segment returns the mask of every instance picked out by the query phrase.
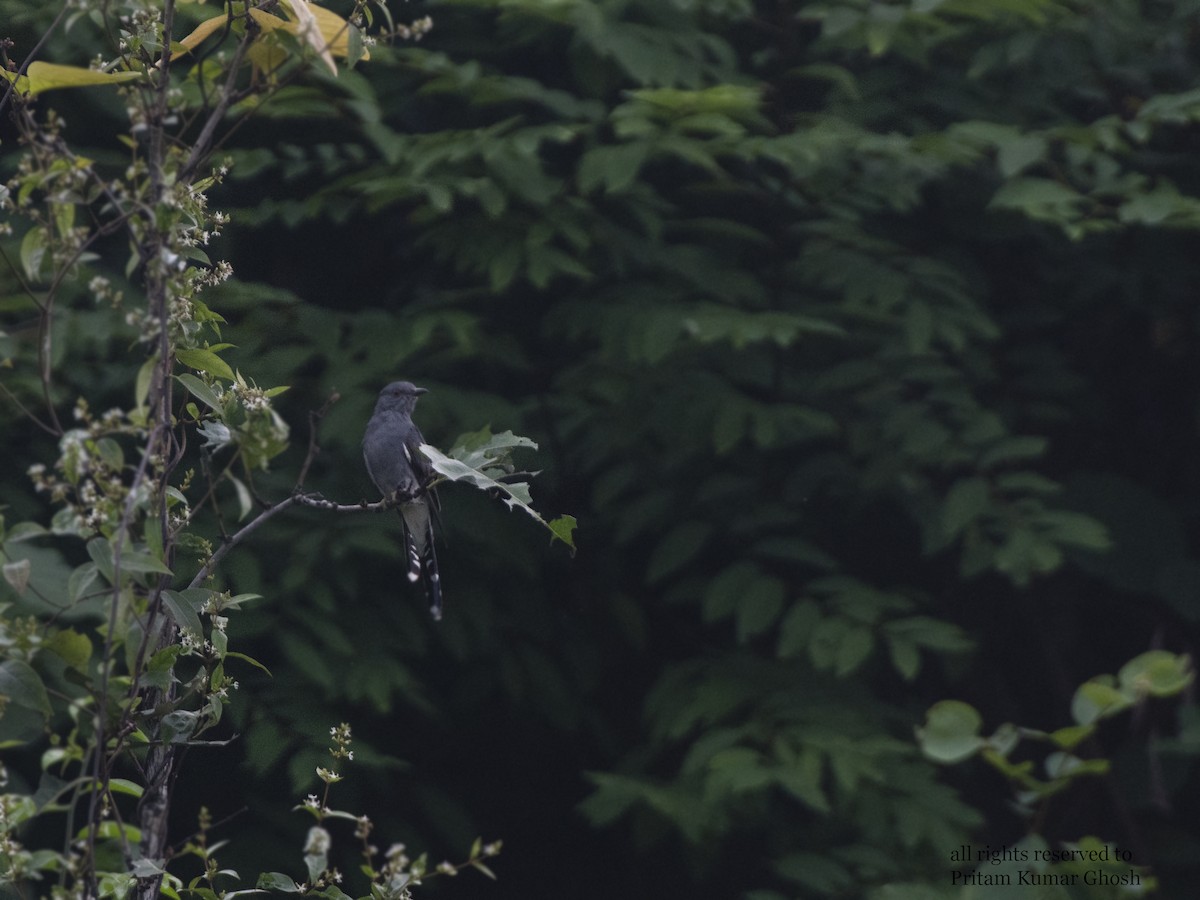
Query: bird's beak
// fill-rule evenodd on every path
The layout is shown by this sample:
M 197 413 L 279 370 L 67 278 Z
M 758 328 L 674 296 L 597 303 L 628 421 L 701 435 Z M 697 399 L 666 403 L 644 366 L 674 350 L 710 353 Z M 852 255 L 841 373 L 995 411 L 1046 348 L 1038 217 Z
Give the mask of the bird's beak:
M 414 387 L 414 393 L 418 395 L 427 393 L 428 389 L 421 387 Z

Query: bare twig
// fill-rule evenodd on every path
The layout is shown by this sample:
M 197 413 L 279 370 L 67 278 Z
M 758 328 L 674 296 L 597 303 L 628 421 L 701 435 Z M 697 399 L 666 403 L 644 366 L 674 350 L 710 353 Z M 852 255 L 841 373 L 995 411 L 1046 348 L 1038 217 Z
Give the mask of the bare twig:
M 69 2 L 64 2 L 59 12 L 49 27 L 21 64 L 0 101 L 0 114 L 2 114 L 10 99 L 16 91 L 19 78 L 24 76 L 30 64 L 36 60 L 38 53 L 61 23 L 71 5 Z
M 181 180 L 188 180 L 207 156 L 216 130 L 233 100 L 241 64 L 250 45 L 257 36 L 257 29 L 251 25 L 254 20 L 248 20 L 246 33 L 238 44 L 231 62 L 228 75 L 219 100 L 205 123 L 177 177 Z
M 309 442 L 307 452 L 296 481 L 296 490 L 302 488 L 310 468 L 315 459 L 320 452 L 320 448 L 317 442 L 319 424 L 333 404 L 340 400 L 340 394 L 333 392 L 319 410 L 309 411 Z
M 386 511 L 395 507 L 397 501 L 393 499 L 383 500 L 374 502 L 362 501 L 356 504 L 339 504 L 328 500 L 317 493 L 297 493 L 265 509 L 257 516 L 226 539 L 189 583 L 188 588 L 198 587 L 210 577 L 227 554 L 268 521 L 287 509 L 297 504 L 339 513 L 372 512 Z

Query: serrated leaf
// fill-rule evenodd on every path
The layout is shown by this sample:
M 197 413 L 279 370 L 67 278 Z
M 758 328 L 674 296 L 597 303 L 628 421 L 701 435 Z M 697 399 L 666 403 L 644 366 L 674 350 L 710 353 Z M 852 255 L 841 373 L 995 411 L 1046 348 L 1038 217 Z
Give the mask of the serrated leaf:
M 451 481 L 469 484 L 481 490 L 495 492 L 510 509 L 519 509 L 548 529 L 556 540 L 560 540 L 573 548 L 571 529 L 565 527 L 566 522 L 556 530 L 532 507 L 528 482 L 510 482 L 498 480 L 488 472 L 495 471 L 500 475 L 506 474 L 501 470 L 482 471 L 458 459 L 454 459 L 428 444 L 421 444 L 420 451 L 425 455 L 436 472 Z M 503 446 L 537 446 L 531 440 L 506 433 L 495 437 L 501 444 L 489 443 L 488 447 Z M 493 465 L 494 461 L 482 447 L 469 450 L 469 458 L 479 459 L 481 465 Z
M 548 525 L 554 537 L 568 545 L 574 551 L 576 547 L 574 540 L 574 533 L 577 527 L 577 522 L 576 517 L 569 515 L 562 515 L 550 521 Z

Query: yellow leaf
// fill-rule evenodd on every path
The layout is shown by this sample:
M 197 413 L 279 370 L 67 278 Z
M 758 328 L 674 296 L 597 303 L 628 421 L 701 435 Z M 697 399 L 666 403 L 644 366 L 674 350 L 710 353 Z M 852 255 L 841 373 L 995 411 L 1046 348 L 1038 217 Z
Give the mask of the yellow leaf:
M 260 39 L 251 44 L 246 54 L 257 72 L 266 74 L 273 79 L 273 74 L 286 60 L 286 51 L 280 46 L 278 41 Z
M 329 53 L 336 57 L 347 57 L 349 50 L 349 30 L 352 26 L 343 18 L 324 8 L 311 3 L 306 5 L 305 12 L 310 12 L 316 28 L 308 40 L 320 54 Z M 189 52 L 225 25 L 227 18 L 224 14 L 206 20 L 198 25 L 191 33 L 178 43 Z M 294 35 L 302 33 L 298 24 L 252 7 L 248 12 L 265 34 L 281 28 Z M 271 68 L 280 62 L 277 50 L 251 54 L 252 60 L 255 55 L 269 57 L 274 63 L 270 66 L 258 66 L 262 68 Z M 361 59 L 369 60 L 369 53 L 364 48 Z M 327 59 L 327 65 L 332 66 L 332 61 Z M 313 39 L 319 34 L 321 40 Z
M 224 27 L 228 18 L 223 14 L 206 20 L 198 25 L 191 33 L 179 42 L 189 52 L 217 30 Z
M 141 73 L 130 71 L 106 73 L 86 68 L 35 61 L 29 65 L 25 76 L 17 79 L 14 73 L 0 70 L 0 74 L 11 82 L 15 81 L 18 92 L 32 96 L 55 89 L 120 83 L 141 77 Z
M 329 44 L 332 38 L 325 37 L 319 26 L 315 15 L 307 0 L 288 0 L 288 6 L 297 23 L 296 30 L 301 39 L 315 50 L 335 78 L 337 74 L 337 68 L 329 48 Z
M 349 30 L 354 27 L 339 15 L 325 8 L 309 2 L 306 9 L 311 12 L 316 22 L 317 28 L 332 56 L 345 58 L 349 52 Z M 264 31 L 270 31 L 281 27 L 293 34 L 298 34 L 298 26 L 293 22 L 288 22 L 275 16 L 253 8 L 248 11 Z M 366 60 L 370 58 L 369 52 L 364 47 L 361 59 Z M 295 12 L 289 6 L 289 10 L 294 16 Z
M 294 33 L 295 29 L 292 25 L 285 20 L 279 17 L 256 8 L 252 8 L 247 11 L 264 33 L 269 33 L 278 29 L 282 29 Z
M 349 30 L 355 27 L 335 13 L 314 3 L 308 3 L 309 7 L 314 14 L 321 32 L 329 44 L 329 49 L 334 56 L 345 58 L 349 52 Z M 369 52 L 363 47 L 361 58 L 365 61 L 370 59 Z

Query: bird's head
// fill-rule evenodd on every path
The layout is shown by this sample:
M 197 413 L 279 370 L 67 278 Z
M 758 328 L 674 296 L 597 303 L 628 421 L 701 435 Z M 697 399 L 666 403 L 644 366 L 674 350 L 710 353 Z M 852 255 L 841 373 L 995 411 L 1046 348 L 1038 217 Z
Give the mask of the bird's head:
M 376 410 L 393 410 L 411 413 L 414 410 L 418 396 L 427 392 L 426 388 L 418 387 L 408 381 L 396 381 L 389 384 L 382 389 L 377 400 Z

